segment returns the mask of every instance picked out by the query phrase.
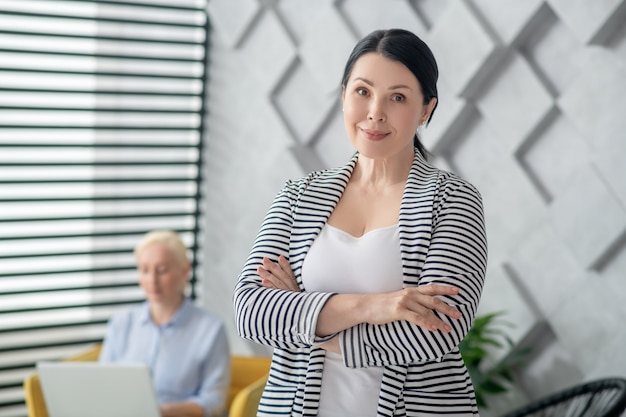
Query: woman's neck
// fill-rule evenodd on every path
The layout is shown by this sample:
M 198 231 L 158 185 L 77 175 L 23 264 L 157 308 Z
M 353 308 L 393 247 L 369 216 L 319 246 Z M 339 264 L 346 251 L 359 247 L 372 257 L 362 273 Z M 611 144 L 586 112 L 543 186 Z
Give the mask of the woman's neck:
M 184 296 L 181 295 L 181 297 L 172 302 L 168 303 L 160 303 L 150 302 L 150 315 L 153 322 L 157 325 L 163 325 L 169 322 L 176 313 L 180 308 L 184 301 Z
M 406 152 L 389 159 L 376 159 L 370 158 L 360 155 L 353 173 L 352 172 L 351 181 L 358 184 L 361 187 L 373 190 L 382 189 L 392 186 L 405 183 L 414 159 L 413 153 Z

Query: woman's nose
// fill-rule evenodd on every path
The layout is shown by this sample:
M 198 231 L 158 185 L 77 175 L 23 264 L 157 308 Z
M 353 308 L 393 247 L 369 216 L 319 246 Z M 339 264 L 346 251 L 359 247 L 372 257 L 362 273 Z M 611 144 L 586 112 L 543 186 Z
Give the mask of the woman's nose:
M 369 108 L 368 119 L 376 122 L 385 121 L 386 117 L 385 109 L 384 108 L 384 104 L 377 100 L 372 100 Z
M 146 282 L 150 282 L 148 283 L 154 284 L 157 282 L 158 278 L 157 274 L 155 272 L 149 271 L 151 272 L 144 272 L 142 275 L 142 279 Z

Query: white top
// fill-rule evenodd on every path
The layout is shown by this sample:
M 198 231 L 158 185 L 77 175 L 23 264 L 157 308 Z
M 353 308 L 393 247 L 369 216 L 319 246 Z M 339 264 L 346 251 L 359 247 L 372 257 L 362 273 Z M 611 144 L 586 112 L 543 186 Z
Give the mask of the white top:
M 303 263 L 302 270 L 302 280 L 305 290 L 313 292 L 358 293 L 381 293 L 401 290 L 403 281 L 398 226 L 394 225 L 373 230 L 357 238 L 333 226 L 326 224 L 312 245 Z M 318 412 L 318 417 L 356 417 L 375 416 L 377 410 L 383 371 L 383 367 L 349 368 L 345 366 L 341 355 L 327 351 L 323 370 L 321 396 Z

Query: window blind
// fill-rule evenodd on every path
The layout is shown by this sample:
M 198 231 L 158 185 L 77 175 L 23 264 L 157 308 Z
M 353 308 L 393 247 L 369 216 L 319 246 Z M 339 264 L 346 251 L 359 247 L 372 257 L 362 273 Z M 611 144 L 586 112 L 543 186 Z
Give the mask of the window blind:
M 155 228 L 177 230 L 192 252 L 195 270 L 196 263 L 202 157 L 208 23 L 205 0 L 84 1 L 74 0 L 0 0 L 0 416 L 27 416 L 22 383 L 38 360 L 53 360 L 76 353 L 102 339 L 108 318 L 115 312 L 143 300 L 131 251 L 144 233 Z M 191 280 L 191 297 L 195 297 L 195 273 Z

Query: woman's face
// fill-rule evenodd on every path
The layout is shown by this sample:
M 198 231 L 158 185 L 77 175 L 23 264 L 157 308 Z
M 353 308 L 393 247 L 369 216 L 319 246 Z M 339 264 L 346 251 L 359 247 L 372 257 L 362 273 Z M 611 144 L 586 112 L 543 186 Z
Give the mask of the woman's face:
M 389 158 L 401 152 L 412 151 L 414 135 L 419 125 L 427 120 L 434 106 L 435 98 L 425 107 L 421 86 L 412 72 L 401 63 L 384 57 L 377 53 L 367 53 L 360 57 L 355 63 L 342 94 L 344 109 L 344 123 L 351 142 L 360 154 L 372 158 Z
M 168 304 L 178 302 L 183 294 L 187 281 L 190 268 L 189 264 L 183 264 L 175 258 L 171 250 L 165 245 L 161 243 L 155 242 L 143 248 L 137 255 L 137 266 L 139 274 L 139 282 L 145 293 L 147 300 L 152 303 L 161 304 Z

